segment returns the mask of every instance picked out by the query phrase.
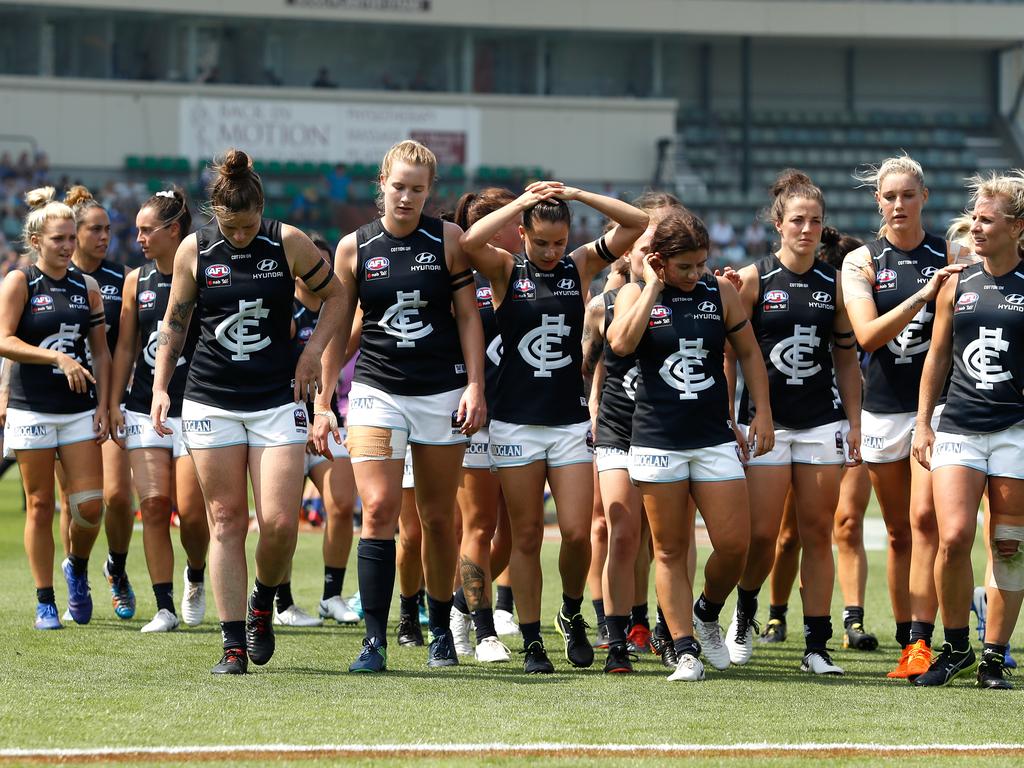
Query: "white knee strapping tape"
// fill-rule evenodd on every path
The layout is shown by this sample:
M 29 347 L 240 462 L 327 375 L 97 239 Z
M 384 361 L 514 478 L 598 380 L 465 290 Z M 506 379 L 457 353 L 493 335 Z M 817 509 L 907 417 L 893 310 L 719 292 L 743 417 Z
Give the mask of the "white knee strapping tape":
M 98 527 L 102 519 L 103 509 L 102 503 L 103 495 L 103 490 L 91 490 L 70 494 L 68 498 L 69 510 L 72 520 L 80 527 L 89 529 Z M 97 522 L 93 523 L 84 518 L 79 509 L 79 505 L 97 499 L 101 500 L 101 511 L 100 516 Z
M 994 526 L 992 548 L 992 569 L 990 586 L 1006 591 L 1024 591 L 1024 526 L 997 525 Z M 1000 555 L 996 545 L 996 541 L 1019 541 L 1017 552 L 1013 555 L 1008 557 Z

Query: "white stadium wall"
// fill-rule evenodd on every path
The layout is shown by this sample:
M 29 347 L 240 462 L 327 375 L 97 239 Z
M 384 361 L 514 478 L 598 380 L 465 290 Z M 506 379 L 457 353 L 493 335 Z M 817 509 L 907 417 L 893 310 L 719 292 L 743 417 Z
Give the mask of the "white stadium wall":
M 32 136 L 57 167 L 121 168 L 126 155 L 184 155 L 198 160 L 224 148 L 230 142 L 252 150 L 259 159 L 376 162 L 390 144 L 412 133 L 437 134 L 440 140 L 461 142 L 467 164 L 540 166 L 566 178 L 635 181 L 648 179 L 654 166 L 657 140 L 674 134 L 677 104 L 674 100 L 647 100 L 429 94 L 359 91 L 314 91 L 303 89 L 190 85 L 40 78 L 0 77 L 0 112 L 3 116 L 3 133 Z

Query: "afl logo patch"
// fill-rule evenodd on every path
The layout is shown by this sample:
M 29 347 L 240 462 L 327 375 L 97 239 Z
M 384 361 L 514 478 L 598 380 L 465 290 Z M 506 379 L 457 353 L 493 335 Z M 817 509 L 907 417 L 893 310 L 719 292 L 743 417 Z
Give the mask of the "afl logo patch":
M 876 276 L 875 286 L 876 290 L 891 290 L 897 288 L 897 273 L 891 269 L 887 268 L 878 272 Z
M 389 270 L 390 262 L 388 258 L 381 256 L 372 257 L 365 262 L 365 279 L 369 280 L 382 279 L 389 277 Z
M 954 308 L 954 313 L 974 311 L 980 298 L 978 293 L 973 292 L 966 292 L 960 296 Z
M 155 302 L 156 297 L 156 293 L 151 290 L 146 290 L 139 294 L 138 299 L 140 304 L 147 304 Z
M 812 297 L 815 302 L 824 303 L 832 303 L 832 296 L 828 292 L 822 291 L 818 291 L 813 293 Z
M 53 301 L 52 296 L 45 294 L 38 294 L 31 298 L 30 303 L 32 306 L 32 312 L 37 313 L 54 310 Z
M 704 301 L 698 307 L 701 312 L 706 313 L 712 313 L 717 312 L 717 306 L 712 302 L 708 301 Z
M 652 328 L 655 327 L 670 325 L 672 311 L 668 306 L 658 304 L 652 307 L 648 326 Z
M 493 295 L 492 290 L 489 286 L 483 286 L 476 289 L 476 296 L 478 309 L 489 306 L 492 304 Z
M 257 269 L 262 272 L 269 272 L 276 269 L 278 265 L 276 260 L 270 259 L 262 259 L 257 265 Z
M 436 255 L 432 253 L 427 252 L 423 252 L 416 255 L 415 258 L 416 263 L 422 265 L 433 264 L 436 260 Z
M 103 285 L 100 289 L 101 294 L 104 296 L 114 296 L 118 295 L 119 289 L 117 285 L 106 284 L 108 285 Z
M 536 295 L 536 286 L 533 281 L 527 278 L 521 278 L 513 282 L 513 300 L 525 300 L 534 299 Z
M 298 338 L 303 344 L 307 342 L 312 335 L 315 330 L 311 327 L 307 326 L 300 329 L 298 333 Z
M 788 304 L 789 296 L 787 292 L 783 290 L 775 289 L 765 292 L 763 299 L 763 311 L 767 312 L 774 311 L 783 311 L 788 310 Z
M 568 291 L 574 289 L 576 285 L 574 280 L 569 278 L 565 278 L 558 281 L 557 286 L 560 290 Z
M 306 409 L 303 407 L 296 407 L 293 412 L 295 427 L 299 430 L 306 431 L 308 424 Z
M 212 264 L 204 270 L 208 287 L 225 287 L 231 285 L 231 270 L 229 266 L 222 264 Z

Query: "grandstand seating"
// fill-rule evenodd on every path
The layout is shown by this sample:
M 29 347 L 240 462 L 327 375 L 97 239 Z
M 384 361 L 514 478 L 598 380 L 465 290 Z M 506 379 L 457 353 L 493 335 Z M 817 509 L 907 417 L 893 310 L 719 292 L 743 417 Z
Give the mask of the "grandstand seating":
M 743 131 L 739 112 L 704 113 L 696 109 L 682 112 L 677 157 L 681 174 L 701 180 L 695 188 L 680 190 L 687 202 L 700 212 L 724 215 L 735 227 L 745 226 L 767 203 L 767 189 L 782 168 L 793 167 L 805 170 L 826 194 L 829 222 L 841 230 L 862 235 L 870 234 L 878 225 L 878 214 L 870 190 L 864 189 L 852 175 L 859 167 L 905 151 L 922 163 L 930 193 L 925 223 L 938 232 L 967 205 L 963 179 L 981 170 L 1012 165 L 1015 152 L 999 139 L 990 115 L 966 113 L 864 112 L 849 113 L 756 111 L 750 116 L 751 186 L 746 194 L 741 188 Z

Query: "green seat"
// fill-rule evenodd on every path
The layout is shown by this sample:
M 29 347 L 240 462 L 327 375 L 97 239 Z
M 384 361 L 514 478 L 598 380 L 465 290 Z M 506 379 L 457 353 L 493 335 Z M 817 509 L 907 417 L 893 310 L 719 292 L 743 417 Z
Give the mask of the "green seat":
M 287 161 L 284 165 L 284 171 L 285 175 L 294 176 L 302 174 L 302 166 L 300 163 L 293 161 Z
M 269 176 L 279 176 L 284 174 L 284 167 L 280 161 L 270 161 L 266 163 L 266 168 L 265 173 Z
M 142 159 L 140 157 L 133 155 L 129 155 L 125 157 L 125 168 L 129 171 L 137 171 L 142 169 L 143 165 Z

